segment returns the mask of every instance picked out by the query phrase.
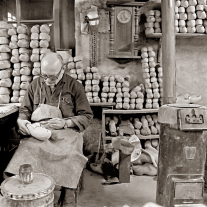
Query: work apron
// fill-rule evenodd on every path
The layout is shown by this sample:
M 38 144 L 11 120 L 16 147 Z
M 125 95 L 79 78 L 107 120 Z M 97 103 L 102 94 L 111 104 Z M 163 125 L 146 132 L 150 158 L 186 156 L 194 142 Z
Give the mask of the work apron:
M 44 124 L 43 126 L 48 129 L 51 130 L 52 134 L 51 139 L 44 141 L 37 140 L 36 138 L 30 137 L 22 139 L 18 148 L 12 158 L 5 171 L 6 172 L 14 174 L 19 174 L 19 169 L 20 165 L 25 164 L 31 164 L 35 173 L 43 173 L 49 175 L 54 178 L 57 185 L 69 188 L 77 188 L 78 183 L 82 172 L 85 165 L 88 159 L 83 155 L 82 151 L 83 143 L 83 138 L 82 134 L 73 129 L 69 128 L 57 130 L 52 129 L 48 124 Z M 41 104 L 41 88 L 40 90 L 40 102 L 38 108 L 32 113 L 31 121 L 33 117 L 42 117 L 46 118 L 44 114 L 58 114 L 62 114 L 59 108 L 62 89 L 59 95 L 59 102 L 57 107 L 45 104 Z M 51 119 L 51 116 L 47 117 Z M 47 111 L 47 113 L 44 112 Z

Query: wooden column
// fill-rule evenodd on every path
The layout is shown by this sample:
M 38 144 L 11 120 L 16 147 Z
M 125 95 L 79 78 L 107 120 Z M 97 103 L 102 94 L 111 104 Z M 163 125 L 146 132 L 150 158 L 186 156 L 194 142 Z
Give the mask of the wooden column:
M 61 0 L 60 3 L 60 38 L 60 48 L 63 49 L 72 49 L 73 53 L 74 54 L 75 54 L 75 20 L 74 11 L 75 5 L 74 7 L 75 1 L 76 0 Z M 74 56 L 76 55 L 72 55 Z
M 175 79 L 175 25 L 175 17 L 174 19 L 175 14 L 174 7 L 175 7 L 174 2 L 174 0 L 162 0 L 161 2 L 162 16 L 162 57 L 163 77 L 163 103 L 166 104 L 175 103 L 176 99 L 175 86 L 176 77 Z
M 60 48 L 60 26 L 59 22 L 60 23 L 59 19 L 60 19 L 59 11 L 60 5 L 59 0 L 54 0 L 53 5 L 53 11 L 54 27 L 54 37 L 55 47 L 55 51 Z
M 16 16 L 17 26 L 20 26 L 21 14 L 21 10 L 20 6 L 21 6 L 20 4 L 20 0 L 16 0 Z
M 168 104 L 175 103 L 176 99 L 175 88 L 175 83 L 176 79 L 175 74 L 175 20 L 174 15 L 175 17 L 175 13 L 174 8 L 175 10 L 174 0 L 162 0 L 161 2 L 162 20 L 162 56 L 163 78 L 163 102 L 164 104 Z M 158 167 L 157 184 L 156 199 L 156 203 L 164 207 L 166 203 L 169 199 L 168 194 L 167 196 L 166 191 L 167 179 L 163 179 L 163 172 L 158 169 L 162 169 L 164 172 L 168 172 L 169 170 L 167 167 L 162 165 L 162 161 L 163 157 L 160 156 L 164 150 L 162 146 L 168 142 L 168 140 L 163 141 L 163 136 L 164 136 L 161 132 L 160 134 L 160 142 L 159 155 Z

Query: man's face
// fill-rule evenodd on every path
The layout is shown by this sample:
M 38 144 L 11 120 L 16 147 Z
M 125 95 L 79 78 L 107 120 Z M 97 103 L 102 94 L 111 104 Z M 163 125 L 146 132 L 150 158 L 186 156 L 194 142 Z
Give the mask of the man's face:
M 53 77 L 53 78 L 50 78 L 44 79 L 45 83 L 49 86 L 53 86 L 59 81 L 60 77 L 62 74 L 62 65 L 59 59 L 53 54 L 49 54 L 42 60 L 41 65 L 41 76 Z M 52 76 L 56 76 L 58 78 L 55 78 Z

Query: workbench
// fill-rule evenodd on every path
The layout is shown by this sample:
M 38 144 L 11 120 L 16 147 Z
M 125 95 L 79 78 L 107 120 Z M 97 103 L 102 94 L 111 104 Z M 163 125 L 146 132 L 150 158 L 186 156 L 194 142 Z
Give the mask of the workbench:
M 15 130 L 18 113 L 20 104 L 0 104 L 0 155 L 1 159 L 0 170 L 0 184 L 3 180 L 3 172 L 13 155 L 15 150 L 19 144 L 19 136 L 16 132 Z

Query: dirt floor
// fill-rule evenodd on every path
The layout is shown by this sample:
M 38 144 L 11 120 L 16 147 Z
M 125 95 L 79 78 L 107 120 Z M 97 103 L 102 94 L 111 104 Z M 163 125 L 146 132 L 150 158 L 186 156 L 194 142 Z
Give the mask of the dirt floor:
M 151 202 L 155 202 L 156 196 L 156 177 L 148 176 L 135 176 L 131 175 L 130 183 L 122 184 L 108 185 L 104 185 L 100 184 L 105 181 L 102 176 L 88 170 L 84 170 L 84 191 L 79 195 L 78 200 L 78 207 L 137 207 L 143 207 L 145 203 Z M 55 204 L 60 196 L 60 192 L 57 188 L 54 193 L 55 195 Z M 204 201 L 207 206 L 207 191 L 205 191 L 204 196 Z M 7 207 L 1 201 L 2 199 L 0 195 L 0 207 Z
M 104 182 L 104 180 L 102 176 L 87 170 L 84 170 L 84 190 L 78 198 L 78 207 L 122 207 L 126 205 L 130 207 L 143 207 L 145 203 L 151 202 L 155 202 L 156 198 L 156 181 L 157 177 L 147 176 L 137 176 L 131 175 L 131 182 L 127 184 L 104 185 L 100 184 Z M 55 191 L 55 202 L 59 197 L 60 191 Z M 205 191 L 204 196 L 204 201 L 207 206 L 207 191 Z
M 135 176 L 131 175 L 131 182 L 126 184 L 104 185 L 100 184 L 104 182 L 104 180 L 102 176 L 92 172 L 85 170 L 84 173 L 84 190 L 78 198 L 78 207 L 122 207 L 127 204 L 130 207 L 139 207 L 143 206 L 146 202 L 155 202 L 156 192 L 156 177 L 144 176 Z M 59 196 L 59 192 L 55 190 L 55 200 L 56 202 Z

